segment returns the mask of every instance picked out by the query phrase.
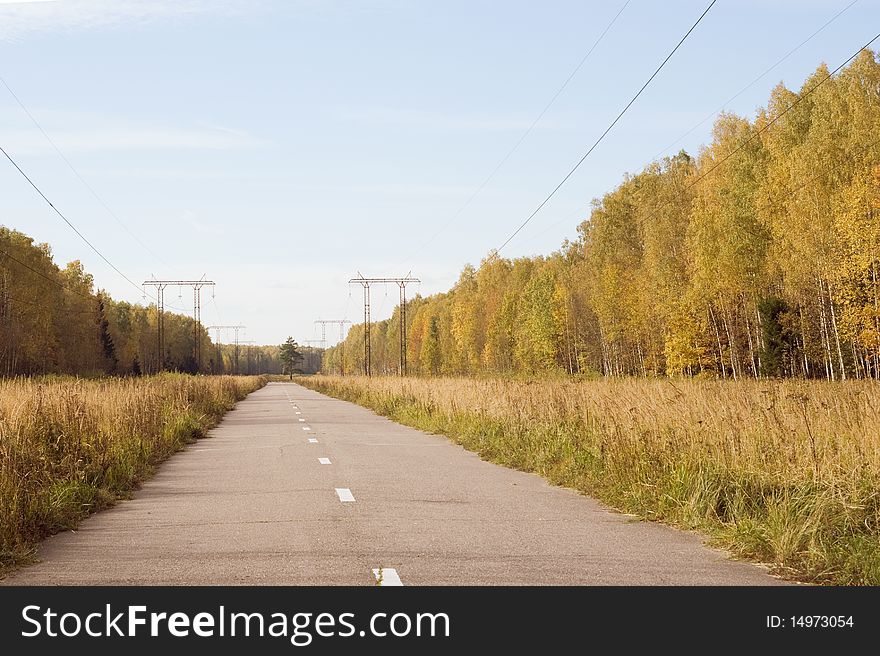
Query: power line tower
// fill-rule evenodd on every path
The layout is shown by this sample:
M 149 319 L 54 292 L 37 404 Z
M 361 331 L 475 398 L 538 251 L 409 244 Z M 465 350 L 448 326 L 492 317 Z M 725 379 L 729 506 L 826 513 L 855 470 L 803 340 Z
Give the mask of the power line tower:
M 201 288 L 206 286 L 215 287 L 214 281 L 205 280 L 204 276 L 199 280 L 150 280 L 144 281 L 143 285 L 156 287 L 157 293 L 157 331 L 159 360 L 158 367 L 160 371 L 164 369 L 165 355 L 164 302 L 164 289 L 169 286 L 191 286 L 193 290 L 193 317 L 194 321 L 193 332 L 194 341 L 193 350 L 196 372 L 201 369 L 201 332 L 200 311 L 201 307 L 200 298 Z
M 317 373 L 318 369 L 317 363 L 315 362 L 316 358 L 315 347 L 313 346 L 306 346 L 310 350 L 306 352 L 307 359 L 306 360 L 308 368 L 314 369 L 315 373 Z M 303 340 L 303 343 L 308 345 L 317 344 L 323 344 L 323 340 Z
M 322 347 L 326 349 L 326 328 L 328 324 L 338 325 L 340 330 L 340 339 L 339 343 L 340 349 L 340 372 L 343 377 L 344 375 L 344 354 L 345 344 L 344 346 L 345 328 L 346 324 L 351 324 L 351 321 L 346 319 L 334 320 L 323 320 L 319 319 L 314 322 L 316 324 L 321 324 Z
M 211 325 L 206 327 L 207 330 L 216 330 L 216 342 L 218 358 L 218 364 L 219 366 L 218 373 L 222 368 L 221 331 L 228 330 L 234 330 L 235 332 L 234 342 L 237 351 L 239 340 L 239 330 L 245 330 L 245 325 Z
M 358 283 L 362 285 L 364 290 L 364 353 L 365 357 L 364 368 L 364 374 L 370 377 L 372 373 L 371 362 L 371 353 L 370 330 L 371 325 L 370 314 L 370 285 L 374 283 L 394 283 L 398 285 L 400 290 L 400 310 L 399 314 L 400 324 L 399 336 L 400 344 L 399 369 L 400 375 L 406 376 L 407 366 L 406 347 L 407 343 L 406 328 L 406 284 L 411 283 L 420 283 L 419 279 L 411 277 L 408 273 L 405 277 L 371 278 L 367 278 L 358 272 L 358 277 L 350 279 L 349 284 Z
M 244 340 L 236 343 L 239 348 L 242 344 L 247 348 L 245 357 L 246 369 L 246 375 L 251 375 L 252 353 L 252 347 L 257 343 L 253 340 Z

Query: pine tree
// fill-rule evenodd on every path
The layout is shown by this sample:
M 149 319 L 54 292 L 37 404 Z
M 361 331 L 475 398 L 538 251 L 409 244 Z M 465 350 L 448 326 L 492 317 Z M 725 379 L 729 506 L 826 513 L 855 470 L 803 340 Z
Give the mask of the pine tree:
M 296 367 L 297 363 L 303 360 L 303 356 L 298 350 L 298 345 L 290 335 L 285 342 L 280 347 L 280 352 L 279 357 L 282 367 L 282 373 L 288 375 L 292 381 L 293 374 L 299 371 Z

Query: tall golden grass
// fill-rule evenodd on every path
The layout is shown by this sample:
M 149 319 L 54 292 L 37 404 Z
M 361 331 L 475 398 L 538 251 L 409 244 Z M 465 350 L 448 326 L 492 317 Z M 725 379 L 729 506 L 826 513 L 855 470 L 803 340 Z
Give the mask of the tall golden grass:
M 29 558 L 37 541 L 49 534 L 75 526 L 84 517 L 132 491 L 153 469 L 154 465 L 188 443 L 202 436 L 235 402 L 264 384 L 265 379 L 226 376 L 202 377 L 169 374 L 142 378 L 87 380 L 69 378 L 17 379 L 0 380 L 0 572 Z
M 842 584 L 880 584 L 880 387 L 873 382 L 773 381 L 610 380 L 592 381 L 523 381 L 435 378 L 378 378 L 317 376 L 300 380 L 313 389 L 360 403 L 404 423 L 446 435 L 491 461 L 543 475 L 553 482 L 597 496 L 617 508 L 648 518 L 702 531 L 737 554 L 770 563 L 778 572 L 806 580 Z

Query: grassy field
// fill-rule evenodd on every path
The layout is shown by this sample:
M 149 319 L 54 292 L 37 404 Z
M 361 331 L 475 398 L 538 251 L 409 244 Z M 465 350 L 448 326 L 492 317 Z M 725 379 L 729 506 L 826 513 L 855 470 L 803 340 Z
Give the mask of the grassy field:
M 151 377 L 119 379 L 83 380 L 70 378 L 14 379 L 0 380 L 0 573 L 31 558 L 36 542 L 49 534 L 76 526 L 81 519 L 127 495 L 152 472 L 155 465 L 188 443 L 204 435 L 234 403 L 264 384 L 266 379 L 224 376 L 202 377 L 169 374 Z
M 832 584 L 880 584 L 880 386 L 870 382 L 755 381 L 623 380 L 525 382 L 502 380 L 336 377 L 319 376 L 297 380 L 318 391 L 358 403 L 405 424 L 447 436 L 490 461 L 539 474 L 554 483 L 575 488 L 638 516 L 700 531 L 738 555 L 770 563 L 777 572 L 799 579 Z

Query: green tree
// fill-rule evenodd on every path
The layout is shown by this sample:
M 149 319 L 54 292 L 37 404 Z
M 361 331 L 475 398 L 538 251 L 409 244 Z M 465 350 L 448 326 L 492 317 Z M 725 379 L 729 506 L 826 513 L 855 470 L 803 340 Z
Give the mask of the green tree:
M 774 297 L 760 299 L 758 306 L 758 311 L 761 319 L 762 343 L 760 350 L 760 371 L 763 376 L 776 377 L 784 375 L 785 367 L 785 359 L 788 349 L 788 340 L 784 324 L 783 317 L 788 308 L 784 300 Z
M 282 365 L 282 373 L 287 374 L 291 380 L 293 375 L 297 371 L 296 367 L 297 363 L 303 360 L 303 356 L 298 350 L 298 345 L 293 338 L 289 336 L 285 342 L 280 347 L 279 357 Z

